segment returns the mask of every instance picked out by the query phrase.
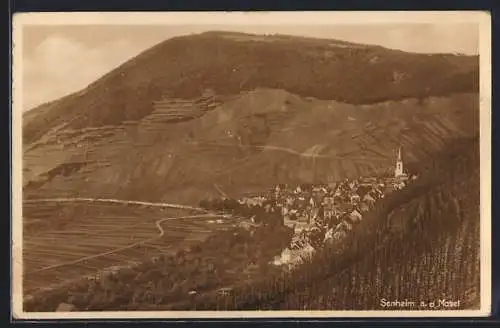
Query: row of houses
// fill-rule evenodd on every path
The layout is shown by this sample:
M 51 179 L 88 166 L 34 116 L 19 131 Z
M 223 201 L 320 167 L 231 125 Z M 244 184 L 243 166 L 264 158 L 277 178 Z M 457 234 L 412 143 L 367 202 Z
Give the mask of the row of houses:
M 354 225 L 362 221 L 365 213 L 371 210 L 379 199 L 384 198 L 387 194 L 403 188 L 418 177 L 412 175 L 411 177 L 397 178 L 362 177 L 358 179 L 347 179 L 339 182 L 326 185 L 311 185 L 295 186 L 277 185 L 267 196 L 259 195 L 259 200 L 266 206 L 275 206 L 282 212 L 284 224 L 294 229 L 294 235 L 290 245 L 274 260 L 274 264 L 279 265 L 286 264 L 293 265 L 302 262 L 304 258 L 310 256 L 318 248 L 327 243 L 342 239 L 352 230 Z

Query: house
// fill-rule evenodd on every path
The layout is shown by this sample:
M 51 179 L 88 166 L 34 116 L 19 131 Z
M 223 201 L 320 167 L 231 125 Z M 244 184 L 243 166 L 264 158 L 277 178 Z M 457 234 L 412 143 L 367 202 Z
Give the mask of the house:
M 353 194 L 350 196 L 350 200 L 351 204 L 355 204 L 359 202 L 360 200 L 360 196 L 357 194 Z
M 338 231 L 337 231 L 333 234 L 333 238 L 336 240 L 340 240 L 340 239 L 345 237 L 346 235 L 346 233 L 344 231 L 340 230 Z
M 304 247 L 305 243 L 305 240 L 299 236 L 294 236 L 290 244 L 290 248 L 293 250 L 298 249 Z
M 336 226 L 335 231 L 350 231 L 352 228 L 352 223 L 348 221 L 351 221 L 349 220 L 344 219 L 343 221 Z
M 335 203 L 334 197 L 324 197 L 323 199 L 323 203 L 328 206 L 332 207 Z
M 341 213 L 346 213 L 352 211 L 354 208 L 353 204 L 347 203 L 340 203 L 339 202 L 338 209 Z
M 364 203 L 361 203 L 359 207 L 360 207 L 360 211 L 362 212 L 366 212 L 370 210 L 370 206 L 366 203 L 362 202 Z
M 288 207 L 284 206 L 282 207 L 281 208 L 281 213 L 283 216 L 287 216 L 289 212 L 289 211 Z
M 373 206 L 374 205 L 376 201 L 374 197 L 369 193 L 368 193 L 363 197 L 363 201 L 367 203 L 369 206 Z
M 311 258 L 311 257 L 315 251 L 315 249 L 309 243 L 305 243 L 307 244 L 302 248 L 299 250 L 299 254 L 298 254 L 301 259 L 304 260 Z
M 289 264 L 293 263 L 293 251 L 288 248 L 285 248 L 280 255 L 275 257 L 273 263 L 273 264 L 278 266 L 281 265 Z
M 297 221 L 295 224 L 294 229 L 294 233 L 297 234 L 298 234 L 308 229 L 309 227 L 309 222 L 305 221 Z
M 377 179 L 376 177 L 372 176 L 370 177 L 365 177 L 361 180 L 364 182 L 371 183 L 376 183 Z
M 357 222 L 362 220 L 362 214 L 356 209 L 354 209 L 349 215 L 349 216 L 353 222 Z
M 364 197 L 363 198 L 364 201 L 371 202 L 375 202 L 375 199 L 372 194 L 374 192 L 372 191 L 367 193 L 366 193 Z
M 238 226 L 246 230 L 250 230 L 253 227 L 258 226 L 257 224 L 249 222 L 243 221 L 241 221 Z
M 399 190 L 403 189 L 406 185 L 404 181 L 399 181 L 401 182 L 395 182 L 393 185 L 393 190 Z
M 323 216 L 326 218 L 330 219 L 334 217 L 335 213 L 335 209 L 330 207 L 325 207 L 323 210 Z
M 333 228 L 331 228 L 325 233 L 324 242 L 328 242 L 333 240 L 334 238 L 334 232 L 335 232 Z
M 284 217 L 284 225 L 290 228 L 294 229 L 297 222 L 298 221 L 292 220 L 291 221 L 288 217 Z

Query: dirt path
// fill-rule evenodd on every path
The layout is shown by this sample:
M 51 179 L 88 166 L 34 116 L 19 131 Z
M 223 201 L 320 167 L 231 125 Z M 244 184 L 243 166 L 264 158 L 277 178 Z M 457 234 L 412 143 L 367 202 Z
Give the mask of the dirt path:
M 285 152 L 302 157 L 315 158 L 325 158 L 341 160 L 366 161 L 376 161 L 385 162 L 388 160 L 385 158 L 369 157 L 364 158 L 360 157 L 346 157 L 335 155 L 325 155 L 319 154 L 323 147 L 319 147 L 319 145 L 314 146 L 304 152 L 300 152 L 293 149 L 284 147 L 269 145 L 260 146 L 258 145 L 250 145 L 228 144 L 220 143 L 202 142 L 204 143 L 196 142 L 191 142 L 191 144 L 196 145 L 206 145 L 224 147 L 239 147 L 256 149 L 261 150 L 271 150 Z
M 156 202 L 133 201 L 131 200 L 109 199 L 101 198 L 82 198 L 78 197 L 76 198 L 55 198 L 37 199 L 33 199 L 23 200 L 23 203 L 31 203 L 54 202 L 84 202 L 107 203 L 113 203 L 135 205 L 141 205 L 155 207 L 174 208 L 181 209 L 198 211 L 203 212 L 207 212 L 206 210 L 201 208 L 184 205 L 168 203 Z

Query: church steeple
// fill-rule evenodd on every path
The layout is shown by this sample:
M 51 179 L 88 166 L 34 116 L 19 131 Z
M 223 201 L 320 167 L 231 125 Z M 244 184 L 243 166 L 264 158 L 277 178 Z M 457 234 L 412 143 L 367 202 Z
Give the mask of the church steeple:
M 403 171 L 403 162 L 401 154 L 401 147 L 398 148 L 398 153 L 395 170 L 394 173 L 396 178 L 400 177 L 405 175 Z

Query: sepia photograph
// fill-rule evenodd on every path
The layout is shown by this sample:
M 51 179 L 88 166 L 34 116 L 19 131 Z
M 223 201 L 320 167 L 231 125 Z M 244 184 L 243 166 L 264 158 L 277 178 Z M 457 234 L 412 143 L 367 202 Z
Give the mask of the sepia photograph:
M 13 19 L 12 192 L 12 306 L 15 319 L 172 318 L 398 317 L 487 316 L 491 308 L 491 49 L 490 14 L 478 11 L 421 12 L 282 12 L 30 13 L 16 14 Z

